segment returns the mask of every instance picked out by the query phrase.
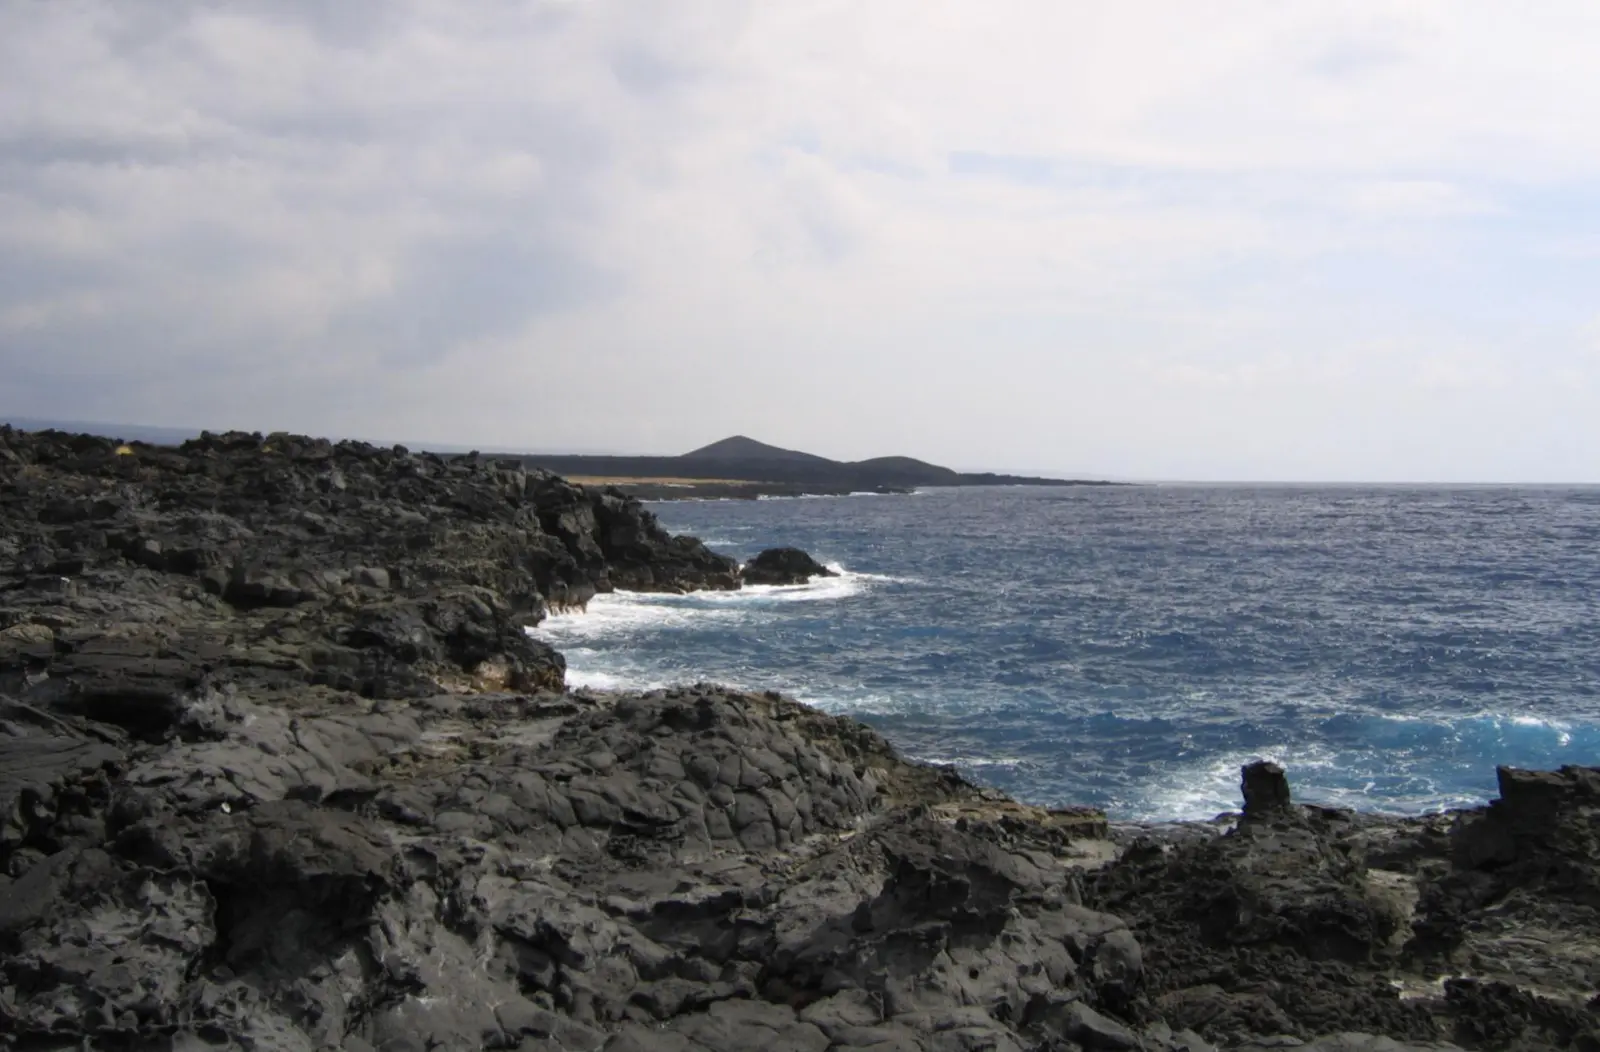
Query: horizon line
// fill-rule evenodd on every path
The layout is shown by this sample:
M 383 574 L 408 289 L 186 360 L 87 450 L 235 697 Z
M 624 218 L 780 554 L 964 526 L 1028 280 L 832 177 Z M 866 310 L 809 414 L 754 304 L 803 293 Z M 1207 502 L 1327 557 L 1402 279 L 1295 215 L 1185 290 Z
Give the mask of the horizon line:
M 967 468 L 950 468 L 962 474 L 989 474 L 1052 479 L 1065 482 L 1106 482 L 1138 486 L 1283 487 L 1498 488 L 1600 488 L 1600 481 L 1548 480 L 1404 480 L 1287 478 L 1189 478 L 1128 476 L 1061 471 L 1057 469 L 1021 468 Z M 585 451 L 517 450 L 456 442 L 431 443 L 330 435 L 306 435 L 335 441 L 357 441 L 376 446 L 402 446 L 413 451 L 452 454 L 475 452 L 487 456 L 517 456 L 655 458 L 670 459 L 684 457 L 686 453 L 623 453 L 608 451 Z M 24 430 L 53 429 L 67 431 L 80 427 L 79 433 L 118 438 L 127 436 L 103 433 L 108 429 L 129 428 L 198 437 L 204 432 L 220 434 L 232 431 L 264 435 L 275 433 L 300 433 L 294 431 L 233 428 L 205 428 L 159 424 L 118 423 L 78 420 L 60 420 L 0 413 L 0 423 Z M 732 438 L 742 438 L 771 445 L 740 433 L 694 447 L 698 449 Z M 916 459 L 908 454 L 886 454 Z M 950 488 L 927 485 L 919 488 Z M 1068 476 L 1057 479 L 1057 473 Z

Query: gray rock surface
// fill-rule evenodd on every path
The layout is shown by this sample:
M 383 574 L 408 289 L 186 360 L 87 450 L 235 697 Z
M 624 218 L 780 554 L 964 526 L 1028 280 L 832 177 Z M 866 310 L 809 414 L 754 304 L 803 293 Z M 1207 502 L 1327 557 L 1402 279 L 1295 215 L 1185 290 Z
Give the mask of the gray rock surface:
M 904 762 L 872 729 L 778 697 L 702 685 L 633 696 L 565 693 L 560 658 L 522 631 L 551 607 L 580 605 L 604 588 L 737 587 L 734 565 L 691 539 L 667 537 L 637 503 L 500 465 L 280 436 L 213 436 L 172 451 L 0 430 L 0 1048 L 408 1050 L 1001 1050 L 1301 1048 L 1318 1052 L 1596 1048 L 1598 771 L 1501 772 L 1502 799 L 1482 810 L 1407 821 L 1292 805 L 1283 771 L 1246 773 L 1247 813 L 1214 823 L 1110 829 L 1097 811 L 1025 807 L 943 770 Z

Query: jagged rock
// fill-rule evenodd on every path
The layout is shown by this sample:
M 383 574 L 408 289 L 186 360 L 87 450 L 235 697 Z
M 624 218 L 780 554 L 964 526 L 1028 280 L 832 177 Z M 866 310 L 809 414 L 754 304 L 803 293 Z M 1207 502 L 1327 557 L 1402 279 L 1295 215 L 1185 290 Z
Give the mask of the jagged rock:
M 1141 1041 L 1128 1027 L 1108 1018 L 1080 1002 L 1073 1002 L 1068 1008 L 1062 1030 L 1065 1035 L 1090 1050 L 1122 1050 L 1139 1048 Z
M 1450 831 L 1448 867 L 1429 871 L 1420 889 L 1412 954 L 1431 971 L 1465 975 L 1446 983 L 1446 1002 L 1452 1007 L 1457 1040 L 1476 1047 L 1523 1049 L 1600 1047 L 1600 1001 L 1591 995 L 1600 972 L 1600 769 L 1568 766 L 1554 772 L 1499 768 L 1500 797 L 1485 808 L 1458 814 Z
M 1278 764 L 1267 761 L 1259 761 L 1244 766 L 1241 770 L 1241 790 L 1244 801 L 1243 813 L 1248 817 L 1262 817 L 1292 807 L 1289 785 L 1283 768 Z
M 1245 815 L 1237 827 L 1224 833 L 1140 841 L 1086 885 L 1088 903 L 1126 918 L 1141 948 L 1141 993 L 1152 1000 L 1166 1022 L 1226 1045 L 1264 1034 L 1285 1033 L 1297 1039 L 1379 1023 L 1387 1034 L 1412 1040 L 1439 1037 L 1437 1023 L 1424 1004 L 1403 1002 L 1380 968 L 1394 956 L 1392 937 L 1401 921 L 1370 887 L 1362 862 L 1340 842 L 1345 820 L 1336 813 L 1293 807 L 1283 770 L 1272 763 L 1244 767 Z
M 32 434 L 6 429 L 1 439 L 9 474 L 0 490 L 0 520 L 23 585 L 0 600 L 0 677 L 30 676 L 30 692 L 50 709 L 108 719 L 148 738 L 166 733 L 180 699 L 216 679 L 293 680 L 381 697 L 415 697 L 446 688 L 560 690 L 565 666 L 558 655 L 523 632 L 552 606 L 568 609 L 617 586 L 670 591 L 738 585 L 736 563 L 690 538 L 671 538 L 637 501 L 521 469 L 289 435 L 206 435 L 175 449 L 110 443 L 51 432 Z M 168 652 L 173 634 L 209 625 L 228 643 L 200 663 Z M 74 638 L 72 630 L 112 622 L 144 626 L 139 630 Z M 388 608 L 367 601 L 386 594 Z
M 19 876 L 38 860 L 80 843 L 97 843 L 105 836 L 104 815 L 112 783 L 127 757 L 114 731 L 91 736 L 72 724 L 36 709 L 0 699 L 0 875 Z
M 692 539 L 669 537 L 635 501 L 475 457 L 447 458 L 283 435 L 209 435 L 175 450 L 0 428 L 0 1049 L 345 1049 L 992 1050 L 1290 1048 L 1343 1052 L 1418 1050 L 1600 1048 L 1592 990 L 1600 967 L 1596 769 L 1501 773 L 1502 800 L 1452 818 L 1392 819 L 1293 805 L 1281 769 L 1245 769 L 1245 814 L 1199 825 L 1110 829 L 1097 811 L 1024 807 L 942 770 L 905 762 L 870 728 L 778 697 L 701 685 L 639 695 L 565 694 L 562 658 L 523 629 L 613 588 L 737 588 L 738 568 Z
M 795 585 L 808 583 L 813 577 L 826 577 L 837 576 L 836 572 L 817 562 L 807 552 L 794 548 L 766 549 L 748 561 L 739 572 L 745 584 L 780 585 Z

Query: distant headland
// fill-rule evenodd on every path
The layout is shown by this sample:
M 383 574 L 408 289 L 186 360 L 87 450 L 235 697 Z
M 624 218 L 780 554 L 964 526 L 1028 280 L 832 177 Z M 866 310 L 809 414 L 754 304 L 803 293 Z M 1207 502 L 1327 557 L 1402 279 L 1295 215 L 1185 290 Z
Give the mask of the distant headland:
M 588 484 L 614 486 L 645 501 L 720 498 L 747 499 L 772 496 L 839 495 L 862 492 L 907 493 L 921 487 L 1018 486 L 1106 486 L 1120 484 L 1101 480 L 1063 479 L 991 473 L 965 473 L 905 456 L 890 456 L 847 462 L 774 446 L 739 434 L 677 456 L 534 453 L 484 450 L 481 455 L 495 459 L 516 460 L 530 468 L 539 468 Z M 1 421 L 28 431 L 52 429 L 174 446 L 202 434 L 199 429 L 21 419 L 0 416 Z M 464 455 L 464 447 L 439 445 L 430 450 L 445 455 Z
M 763 496 L 848 494 L 857 492 L 902 493 L 925 487 L 1026 485 L 1040 486 L 1113 485 L 1109 482 L 985 473 L 965 473 L 904 456 L 892 456 L 846 462 L 774 446 L 741 435 L 730 437 L 678 456 L 521 455 L 520 459 L 527 465 L 586 482 L 615 485 L 642 499 L 677 499 L 715 497 L 751 498 Z

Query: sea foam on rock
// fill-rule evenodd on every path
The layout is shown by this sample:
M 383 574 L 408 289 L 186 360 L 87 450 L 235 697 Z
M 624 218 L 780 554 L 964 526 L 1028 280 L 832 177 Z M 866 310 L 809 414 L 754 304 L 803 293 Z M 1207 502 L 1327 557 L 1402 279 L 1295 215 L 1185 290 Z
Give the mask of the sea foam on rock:
M 871 728 L 778 697 L 704 685 L 623 696 L 564 693 L 560 657 L 522 631 L 547 609 L 611 588 L 736 588 L 737 567 L 688 538 L 669 538 L 637 503 L 476 458 L 449 459 L 285 436 L 215 435 L 173 450 L 0 429 L 0 1048 L 409 1050 L 466 1048 L 653 1050 L 1003 1050 L 1283 1048 L 1354 1052 L 1408 1049 L 1593 1047 L 1596 771 L 1502 772 L 1502 801 L 1455 817 L 1397 820 L 1292 804 L 1282 770 L 1245 771 L 1246 813 L 1231 824 L 1113 830 L 1092 810 L 1031 808 L 969 784 L 951 770 L 905 762 Z

